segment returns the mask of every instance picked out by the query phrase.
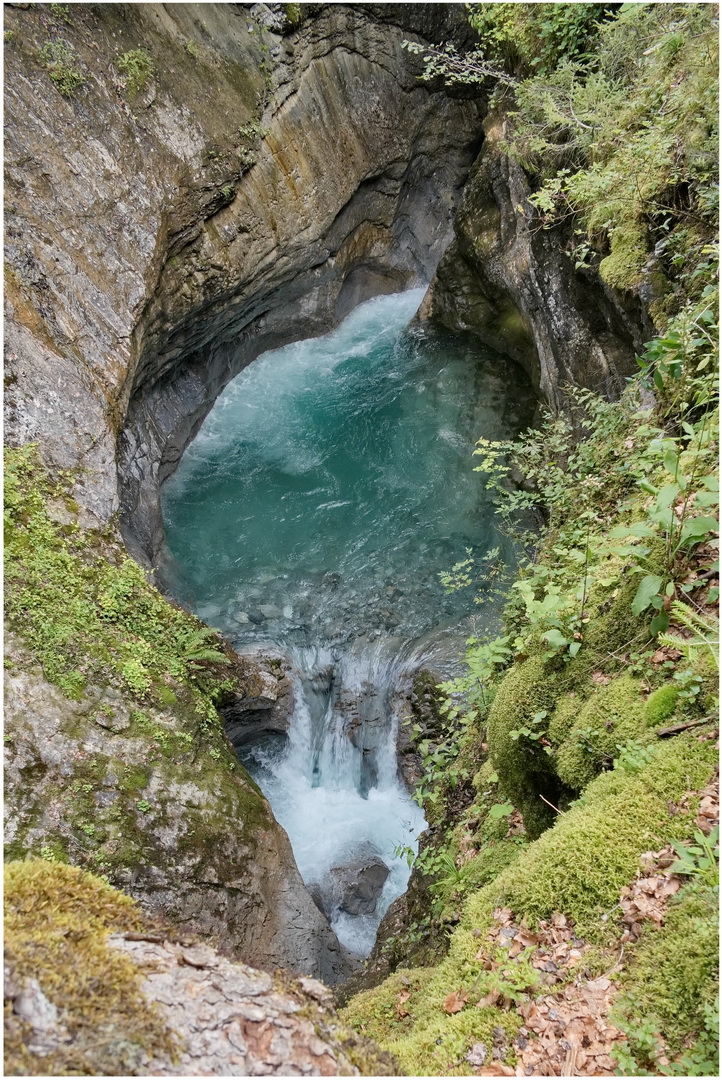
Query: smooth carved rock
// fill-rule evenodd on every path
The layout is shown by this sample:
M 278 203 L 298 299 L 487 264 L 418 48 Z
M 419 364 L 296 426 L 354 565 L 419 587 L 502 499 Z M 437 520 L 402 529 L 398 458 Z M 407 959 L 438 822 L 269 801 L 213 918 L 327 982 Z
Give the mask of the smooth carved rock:
M 470 33 L 460 5 L 313 5 L 295 30 L 285 20 L 264 31 L 248 9 L 204 3 L 201 32 L 193 5 L 89 5 L 62 33 L 93 78 L 71 98 L 61 98 L 37 60 L 47 34 L 42 22 L 10 9 L 14 46 L 7 50 L 6 155 L 8 285 L 6 433 L 15 444 L 38 440 L 47 461 L 61 468 L 83 467 L 74 497 L 102 524 L 121 506 L 131 552 L 145 558 L 159 554 L 163 542 L 158 493 L 225 383 L 262 351 L 330 328 L 364 298 L 427 282 L 451 237 L 452 215 L 475 150 L 480 110 L 476 101 L 430 91 L 418 81 L 419 63 L 400 47 L 405 36 L 431 35 L 442 41 Z M 119 83 L 114 61 L 124 40 L 153 42 L 152 106 L 140 95 L 133 101 Z

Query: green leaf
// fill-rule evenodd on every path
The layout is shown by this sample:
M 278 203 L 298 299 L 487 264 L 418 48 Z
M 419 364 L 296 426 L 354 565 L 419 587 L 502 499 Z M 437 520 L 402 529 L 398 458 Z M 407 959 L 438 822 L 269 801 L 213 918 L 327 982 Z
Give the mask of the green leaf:
M 491 819 L 496 820 L 508 816 L 512 813 L 514 808 L 512 804 L 508 802 L 501 804 L 496 804 L 491 807 L 488 815 Z
M 677 497 L 680 493 L 680 485 L 677 483 L 672 483 L 661 488 L 657 496 L 656 505 L 660 510 L 666 510 L 670 508 Z
M 657 575 L 646 575 L 640 582 L 638 589 L 631 606 L 632 613 L 637 616 L 651 604 L 653 598 L 658 594 L 663 582 L 663 578 Z
M 546 633 L 543 637 L 553 649 L 560 650 L 569 644 L 569 640 L 556 629 L 552 629 Z
M 648 482 L 644 480 L 640 480 L 639 485 L 642 490 L 649 494 L 656 495 L 658 489 Z
M 685 521 L 682 530 L 679 543 L 684 544 L 690 541 L 694 543 L 700 541 L 709 535 L 710 533 L 719 531 L 719 521 L 715 518 L 708 516 L 700 516 Z
M 667 611 L 660 610 L 650 623 L 650 632 L 652 636 L 657 636 L 658 634 L 666 632 L 670 623 L 670 617 Z
M 654 536 L 655 532 L 652 528 L 642 522 L 636 522 L 629 525 L 618 526 L 611 530 L 609 534 L 610 538 L 622 538 L 628 536 L 634 536 L 640 538 Z M 657 494 L 656 490 L 651 493 Z
M 665 452 L 664 459 L 664 466 L 666 470 L 674 476 L 676 477 L 679 466 L 679 456 L 675 451 L 670 449 Z

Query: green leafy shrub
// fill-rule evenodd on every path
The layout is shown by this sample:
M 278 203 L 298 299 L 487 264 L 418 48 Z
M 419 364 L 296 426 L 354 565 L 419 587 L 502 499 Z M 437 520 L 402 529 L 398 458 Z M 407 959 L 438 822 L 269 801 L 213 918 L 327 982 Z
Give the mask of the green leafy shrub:
M 575 4 L 569 3 L 546 4 L 540 12 L 535 4 L 523 3 L 498 3 L 490 4 L 469 4 L 469 21 L 480 37 L 484 53 L 520 74 L 536 73 L 546 75 L 553 70 L 561 59 L 582 60 L 596 44 L 600 31 L 600 20 L 609 15 L 613 5 L 598 3 Z
M 40 58 L 51 79 L 61 94 L 65 97 L 70 97 L 87 81 L 79 68 L 79 59 L 72 45 L 61 37 L 45 43 L 40 51 Z
M 118 69 L 125 77 L 127 89 L 134 95 L 140 93 L 145 87 L 149 79 L 153 76 L 155 69 L 152 58 L 145 48 L 137 48 L 121 54 L 117 59 L 116 64 Z
M 456 83 L 497 82 L 496 98 L 512 122 L 508 137 L 509 152 L 524 164 L 536 188 L 532 196 L 541 229 L 564 225 L 570 238 L 568 253 L 578 267 L 596 267 L 607 283 L 624 292 L 644 284 L 650 291 L 650 311 L 660 327 L 690 299 L 697 300 L 707 282 L 694 272 L 715 239 L 718 204 L 717 140 L 718 136 L 717 10 L 708 4 L 499 4 L 470 5 L 470 20 L 481 36 L 482 47 L 462 56 L 450 47 L 411 49 L 424 54 L 426 77 Z

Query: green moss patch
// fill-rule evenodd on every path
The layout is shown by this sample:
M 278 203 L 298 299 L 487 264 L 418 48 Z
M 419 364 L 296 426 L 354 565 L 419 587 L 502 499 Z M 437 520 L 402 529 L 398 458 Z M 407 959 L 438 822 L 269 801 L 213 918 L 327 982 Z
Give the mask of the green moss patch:
M 560 796 L 560 786 L 544 746 L 516 733 L 533 722 L 535 717 L 541 714 L 547 715 L 553 710 L 558 692 L 554 678 L 542 656 L 535 656 L 514 667 L 503 681 L 490 711 L 488 723 L 488 740 L 491 759 L 499 775 L 501 788 L 523 815 L 526 831 L 532 839 L 541 834 L 554 820 L 554 810 L 539 797 L 543 795 L 552 803 L 557 804 Z M 544 728 L 539 728 L 534 734 L 540 734 Z
M 669 1055 L 682 1055 L 681 1065 L 687 1075 L 719 1075 L 717 999 L 719 994 L 718 931 L 718 890 L 705 879 L 688 884 L 671 902 L 663 925 L 646 925 L 639 943 L 635 945 L 622 981 L 622 992 L 615 1003 L 614 1020 L 627 1035 L 627 1046 L 621 1060 L 628 1074 L 651 1068 L 657 1071 L 655 1056 L 662 1051 Z
M 511 907 L 517 917 L 532 921 L 549 918 L 554 912 L 563 912 L 577 924 L 580 933 L 591 939 L 604 939 L 607 925 L 601 917 L 614 911 L 621 889 L 634 877 L 643 851 L 659 849 L 672 839 L 682 839 L 690 832 L 691 812 L 677 813 L 673 804 L 688 792 L 703 789 L 716 764 L 716 751 L 710 743 L 701 743 L 692 737 L 680 737 L 655 747 L 648 765 L 636 772 L 617 769 L 597 777 L 568 812 L 558 816 L 556 824 L 522 854 L 516 863 L 470 900 L 464 915 L 464 925 L 476 926 L 484 922 L 492 908 L 502 902 Z
M 646 734 L 648 725 L 646 709 L 640 680 L 626 675 L 612 681 L 609 685 L 598 690 L 581 708 L 566 738 L 556 753 L 555 766 L 560 779 L 573 790 L 581 792 L 603 767 L 611 767 L 615 755 L 623 744 Z
M 200 723 L 214 717 L 212 704 L 228 671 L 229 659 L 219 641 L 194 618 L 165 600 L 146 578 L 140 567 L 123 553 L 119 545 L 99 533 L 80 529 L 75 523 L 61 524 L 50 515 L 53 503 L 70 500 L 71 476 L 61 476 L 54 484 L 41 465 L 34 445 L 6 452 L 5 507 L 6 612 L 10 625 L 18 630 L 42 664 L 45 677 L 60 687 L 66 695 L 79 701 L 91 680 L 118 687 L 121 692 L 142 702 L 167 703 L 168 691 L 183 692 L 193 700 Z

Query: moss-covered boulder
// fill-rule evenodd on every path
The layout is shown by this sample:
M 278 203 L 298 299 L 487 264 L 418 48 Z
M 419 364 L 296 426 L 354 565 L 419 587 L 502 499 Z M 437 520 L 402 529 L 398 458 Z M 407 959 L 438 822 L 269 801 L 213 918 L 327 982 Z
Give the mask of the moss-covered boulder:
M 489 714 L 488 725 L 489 752 L 503 791 L 522 814 L 526 831 L 531 838 L 537 838 L 553 821 L 564 788 L 554 770 L 548 748 L 541 742 L 548 725 L 548 716 L 553 711 L 559 690 L 548 664 L 542 656 L 534 656 L 514 666 L 502 682 Z M 530 734 L 521 734 L 524 729 Z
M 5 1075 L 396 1075 L 393 1059 L 337 1021 L 328 990 L 314 979 L 272 975 L 229 960 L 210 947 L 143 916 L 135 902 L 92 874 L 55 862 L 40 859 L 9 863 L 5 876 L 5 944 L 6 948 L 5 1015 Z
M 641 680 L 625 674 L 601 688 L 584 703 L 555 755 L 555 768 L 561 781 L 574 791 L 581 792 L 603 767 L 610 768 L 614 757 L 626 742 L 633 740 L 650 741 L 649 724 Z

